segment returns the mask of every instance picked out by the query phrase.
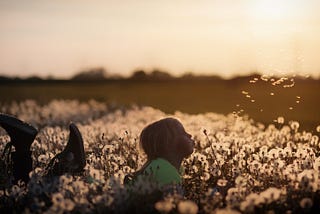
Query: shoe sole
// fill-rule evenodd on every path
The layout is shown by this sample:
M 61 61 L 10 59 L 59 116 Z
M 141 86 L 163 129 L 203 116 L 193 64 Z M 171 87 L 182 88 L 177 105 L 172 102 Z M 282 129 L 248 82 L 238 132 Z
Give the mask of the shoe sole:
M 29 124 L 22 121 L 13 116 L 7 114 L 1 113 L 0 114 L 0 124 L 6 124 L 27 134 L 33 137 L 34 137 L 37 135 L 38 131 L 34 127 Z
M 79 130 L 75 124 L 73 123 L 72 122 L 69 126 L 71 132 L 72 129 L 72 132 L 76 135 L 79 140 L 79 145 L 77 146 L 80 146 L 80 155 L 81 161 L 84 161 L 81 164 L 82 169 L 86 164 L 85 157 L 84 145 L 82 136 Z

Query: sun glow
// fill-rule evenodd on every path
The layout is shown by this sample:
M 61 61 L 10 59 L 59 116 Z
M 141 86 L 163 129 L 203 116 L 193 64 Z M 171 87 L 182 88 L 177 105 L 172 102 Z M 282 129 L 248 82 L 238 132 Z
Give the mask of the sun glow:
M 298 4 L 298 0 L 258 0 L 256 1 L 252 1 L 252 3 L 250 9 L 250 13 L 253 19 L 260 21 L 282 21 L 291 20 L 295 18 L 297 18 L 299 10 Z

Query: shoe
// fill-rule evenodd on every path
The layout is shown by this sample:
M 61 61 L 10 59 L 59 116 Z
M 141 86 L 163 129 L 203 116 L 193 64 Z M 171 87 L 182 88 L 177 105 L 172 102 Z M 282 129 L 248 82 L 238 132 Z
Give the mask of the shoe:
M 6 131 L 10 138 L 10 142 L 6 146 L 4 150 L 1 158 L 1 162 L 5 165 L 5 170 L 4 174 L 7 179 L 12 175 L 14 179 L 13 182 L 16 183 L 20 180 L 24 181 L 26 184 L 29 180 L 29 173 L 32 169 L 32 160 L 30 148 L 38 132 L 34 127 L 20 120 L 13 116 L 1 113 L 0 114 L 0 126 Z M 14 146 L 16 151 L 11 153 L 12 146 Z
M 0 114 L 0 125 L 7 133 L 10 137 L 10 140 L 13 146 L 15 147 L 16 151 L 20 153 L 27 152 L 30 150 L 31 145 L 35 138 L 38 132 L 34 127 L 20 120 L 13 116 L 1 113 Z
M 68 142 L 65 148 L 62 152 L 58 154 L 51 160 L 46 169 L 47 169 L 47 175 L 57 175 L 57 176 L 61 175 L 65 173 L 81 173 L 86 164 L 84 148 L 83 141 L 80 131 L 74 123 L 71 123 L 69 127 L 70 132 Z

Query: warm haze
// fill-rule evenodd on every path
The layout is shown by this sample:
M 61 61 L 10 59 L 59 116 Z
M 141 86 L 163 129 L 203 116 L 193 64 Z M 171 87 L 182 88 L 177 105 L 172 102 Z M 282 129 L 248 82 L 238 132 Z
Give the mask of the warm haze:
M 176 75 L 188 72 L 211 74 L 216 74 L 226 77 L 234 75 L 242 75 L 257 70 L 263 73 L 286 74 L 298 73 L 311 75 L 315 77 L 320 77 L 320 63 L 317 57 L 320 50 L 320 16 L 318 12 L 320 2 L 315 0 L 269 0 L 179 1 L 150 1 L 146 0 L 132 1 L 102 1 L 97 0 L 91 1 L 82 0 L 56 1 L 45 0 L 35 1 L 1 0 L 0 5 L 0 74 L 24 76 L 29 75 L 68 77 L 81 69 L 100 66 L 104 67 L 110 72 L 128 76 L 134 69 L 140 68 L 148 70 L 158 68 L 166 70 Z

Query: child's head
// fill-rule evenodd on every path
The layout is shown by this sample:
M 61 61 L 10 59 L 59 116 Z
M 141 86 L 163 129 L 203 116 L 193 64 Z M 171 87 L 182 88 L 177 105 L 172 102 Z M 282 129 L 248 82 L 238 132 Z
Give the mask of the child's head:
M 173 118 L 165 118 L 148 125 L 142 131 L 140 135 L 140 144 L 144 151 L 148 155 L 148 161 L 159 157 L 166 157 L 167 155 L 174 154 L 180 158 L 184 158 L 190 155 L 193 151 L 194 146 L 194 142 L 191 138 L 191 135 L 186 132 L 183 126 L 177 119 Z

